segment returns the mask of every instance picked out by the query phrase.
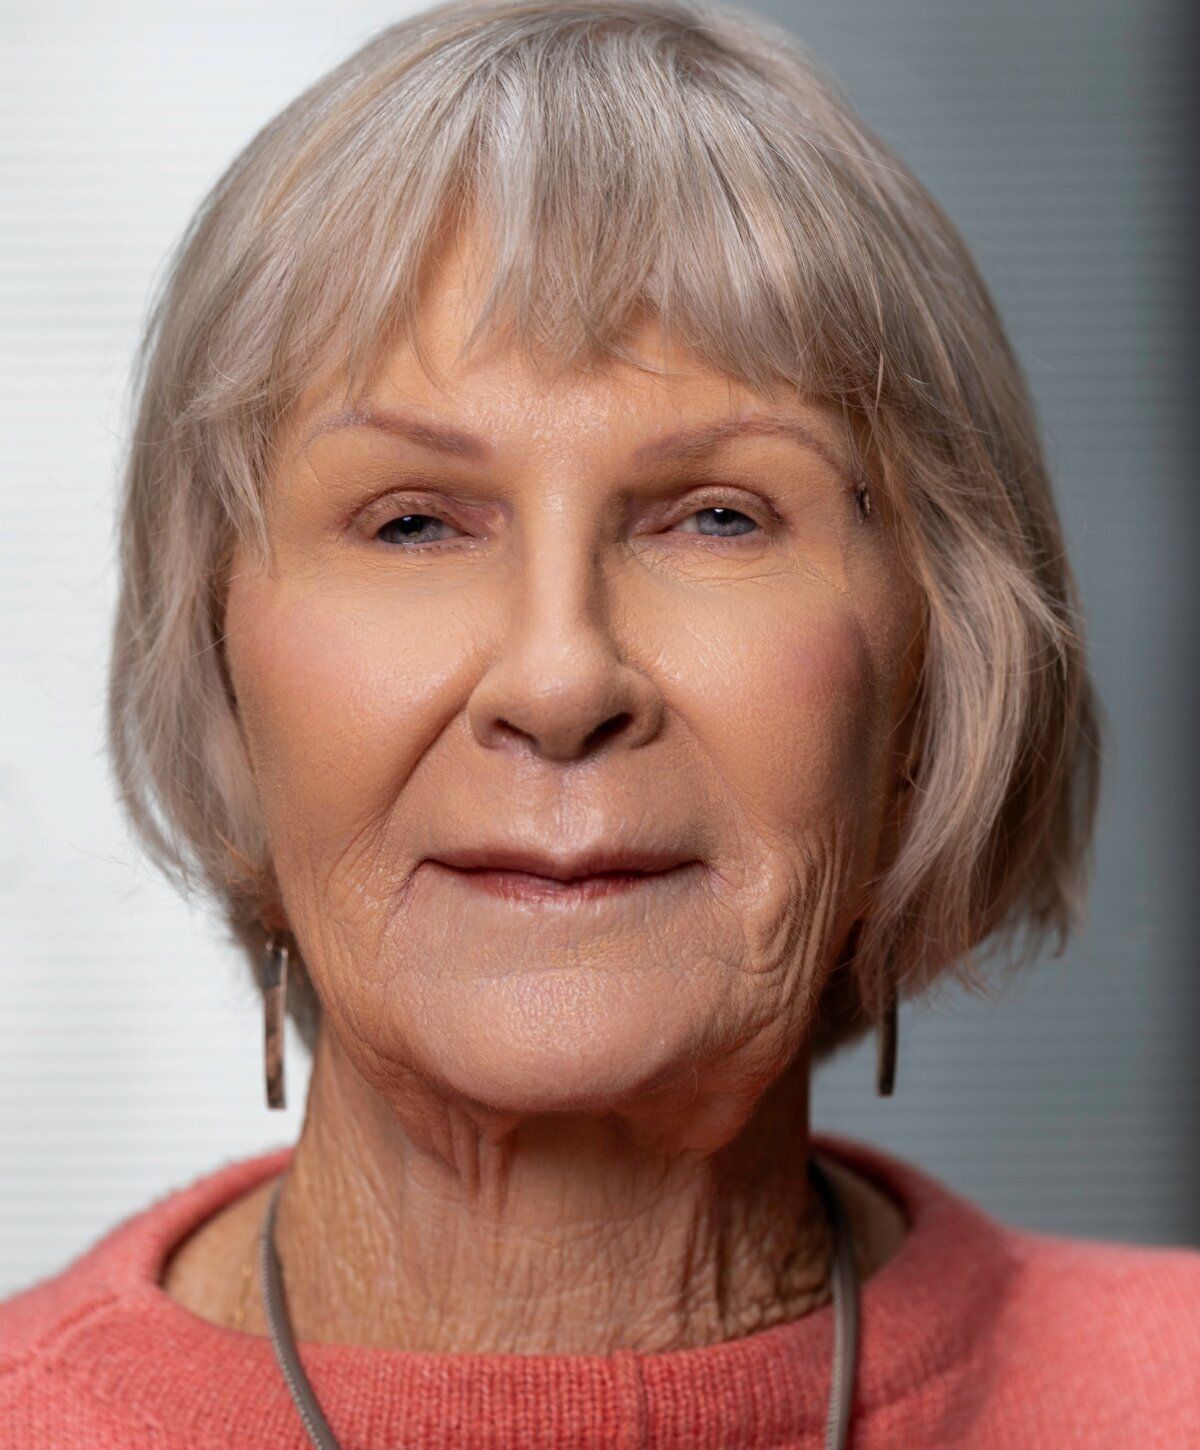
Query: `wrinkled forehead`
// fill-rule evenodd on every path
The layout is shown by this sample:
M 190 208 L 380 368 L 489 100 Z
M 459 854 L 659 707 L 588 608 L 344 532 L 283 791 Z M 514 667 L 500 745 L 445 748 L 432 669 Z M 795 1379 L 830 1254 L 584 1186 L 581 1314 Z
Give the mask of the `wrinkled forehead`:
M 421 283 L 394 332 L 381 328 L 368 340 L 361 333 L 334 335 L 321 352 L 322 362 L 294 393 L 294 401 L 280 416 L 281 428 L 293 446 L 304 442 L 327 418 L 409 402 L 453 413 L 479 412 L 491 396 L 519 398 L 548 417 L 582 418 L 589 409 L 605 408 L 646 419 L 648 425 L 765 410 L 803 414 L 849 452 L 858 453 L 845 406 L 793 376 L 760 373 L 755 378 L 739 367 L 736 350 L 718 355 L 700 345 L 687 326 L 687 309 L 681 310 L 672 329 L 648 296 L 637 297 L 619 329 L 611 329 L 593 351 L 569 348 L 553 333 L 559 321 L 498 276 L 496 253 L 487 223 L 475 216 L 443 236 L 422 269 Z
M 408 442 L 445 459 L 486 468 L 512 443 L 547 451 L 622 443 L 634 468 L 700 461 L 728 442 L 748 438 L 775 438 L 798 444 L 821 458 L 853 488 L 859 465 L 855 435 L 842 411 L 829 402 L 790 388 L 756 389 L 706 363 L 652 317 L 641 318 L 624 341 L 628 357 L 599 366 L 548 371 L 515 340 L 469 350 L 463 347 L 474 318 L 456 277 L 445 274 L 423 310 L 419 345 L 402 339 L 381 350 L 378 365 L 355 394 L 350 394 L 339 371 L 314 380 L 287 421 L 287 448 L 291 456 L 309 451 L 321 440 L 367 431 Z

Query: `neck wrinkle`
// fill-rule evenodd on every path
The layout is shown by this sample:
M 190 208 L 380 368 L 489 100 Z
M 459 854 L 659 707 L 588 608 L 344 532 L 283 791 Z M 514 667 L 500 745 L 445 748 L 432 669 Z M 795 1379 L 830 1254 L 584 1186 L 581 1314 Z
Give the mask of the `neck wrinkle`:
M 456 1145 L 454 1163 L 412 1144 L 372 1090 L 340 1054 L 318 1049 L 304 1125 L 278 1202 L 276 1237 L 296 1340 L 426 1352 L 525 1354 L 655 1353 L 713 1345 L 798 1319 L 829 1303 L 832 1231 L 805 1169 L 808 1148 L 806 1063 L 797 1063 L 764 1093 L 744 1130 L 713 1156 L 644 1161 L 600 1120 L 551 1123 L 545 1138 L 521 1124 L 500 1143 Z M 870 1267 L 861 1200 L 848 1204 L 861 1272 Z

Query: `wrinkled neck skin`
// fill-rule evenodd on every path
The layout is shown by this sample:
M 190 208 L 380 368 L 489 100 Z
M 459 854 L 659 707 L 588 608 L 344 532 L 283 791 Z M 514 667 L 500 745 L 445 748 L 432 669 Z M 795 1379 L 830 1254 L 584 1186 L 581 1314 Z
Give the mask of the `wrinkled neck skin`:
M 275 1230 L 295 1338 L 429 1352 L 558 1353 L 658 1352 L 713 1344 L 793 1320 L 829 1302 L 830 1227 L 807 1176 L 807 1063 L 801 1058 L 754 1103 L 713 1093 L 685 1105 L 669 1101 L 657 1112 L 639 1103 L 636 1116 L 561 1113 L 525 1119 L 497 1116 L 411 1080 L 394 1086 L 405 1120 L 355 1070 L 326 1028 L 319 1037 L 304 1126 L 281 1192 Z M 865 1279 L 893 1253 L 904 1233 L 899 1209 L 864 1180 L 822 1159 L 851 1218 L 858 1272 Z M 256 1283 L 243 1326 L 250 1333 L 267 1332 Z M 271 1180 L 263 1185 L 246 1228 L 257 1234 Z M 683 1152 L 664 1146 L 686 1140 L 695 1145 Z

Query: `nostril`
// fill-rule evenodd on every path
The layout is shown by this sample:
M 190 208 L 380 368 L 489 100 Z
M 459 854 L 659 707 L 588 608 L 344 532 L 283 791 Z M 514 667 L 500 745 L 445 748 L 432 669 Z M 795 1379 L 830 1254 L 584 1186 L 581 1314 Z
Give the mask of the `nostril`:
M 632 717 L 626 710 L 615 714 L 595 728 L 588 736 L 588 745 L 599 743 L 620 731 L 631 721 Z

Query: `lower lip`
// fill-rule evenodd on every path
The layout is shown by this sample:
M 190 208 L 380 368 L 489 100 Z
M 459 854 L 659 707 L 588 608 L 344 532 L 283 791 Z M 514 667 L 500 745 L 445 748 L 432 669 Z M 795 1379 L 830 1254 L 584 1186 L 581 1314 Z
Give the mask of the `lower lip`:
M 633 891 L 678 875 L 682 865 L 655 872 L 599 874 L 568 882 L 515 870 L 461 869 L 434 862 L 473 889 L 506 899 L 525 901 L 580 902 Z

